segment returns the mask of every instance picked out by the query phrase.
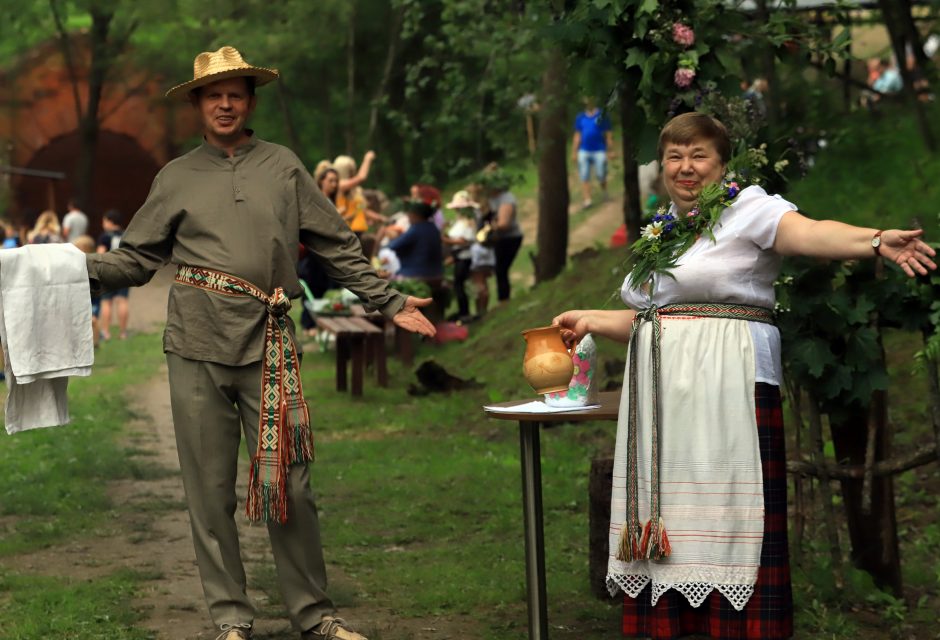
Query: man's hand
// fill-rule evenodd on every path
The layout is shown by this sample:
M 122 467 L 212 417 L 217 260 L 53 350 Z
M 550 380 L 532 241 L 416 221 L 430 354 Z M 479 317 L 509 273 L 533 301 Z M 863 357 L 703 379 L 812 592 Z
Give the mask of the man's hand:
M 408 331 L 420 334 L 428 337 L 432 337 L 436 334 L 436 330 L 434 326 L 421 312 L 418 308 L 428 306 L 433 302 L 432 298 L 416 298 L 412 296 L 408 296 L 404 305 L 400 311 L 393 317 L 393 322 L 398 326 Z

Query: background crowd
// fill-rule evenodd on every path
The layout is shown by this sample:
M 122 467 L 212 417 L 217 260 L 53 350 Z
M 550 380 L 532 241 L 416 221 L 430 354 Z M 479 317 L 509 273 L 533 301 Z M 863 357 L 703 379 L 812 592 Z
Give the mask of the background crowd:
M 381 192 L 365 188 L 375 154 L 369 150 L 358 165 L 350 155 L 319 162 L 313 172 L 317 184 L 359 239 L 364 253 L 372 262 L 378 272 L 406 291 L 424 291 L 436 300 L 430 315 L 437 322 L 469 323 L 483 318 L 489 308 L 491 280 L 495 277 L 498 302 L 509 300 L 511 294 L 510 269 L 522 244 L 523 234 L 517 219 L 517 201 L 511 190 L 512 178 L 496 164 L 489 165 L 445 204 L 438 188 L 429 184 L 413 183 L 408 194 L 389 200 Z M 298 274 L 313 298 L 322 298 L 334 285 L 314 258 L 301 252 L 298 264 Z M 302 315 L 302 325 L 309 335 L 315 334 L 315 321 L 308 307 Z
M 2 249 L 11 249 L 33 244 L 70 243 L 86 253 L 103 253 L 116 249 L 120 246 L 124 230 L 124 214 L 114 209 L 104 212 L 101 221 L 102 230 L 97 239 L 93 237 L 88 215 L 79 208 L 74 201 L 68 201 L 65 214 L 60 222 L 58 213 L 53 208 L 39 213 L 32 227 L 24 226 L 17 230 L 7 222 L 2 223 Z M 98 345 L 99 340 L 111 340 L 112 316 L 117 322 L 119 339 L 126 339 L 129 314 L 128 291 L 125 289 L 91 298 L 94 344 Z

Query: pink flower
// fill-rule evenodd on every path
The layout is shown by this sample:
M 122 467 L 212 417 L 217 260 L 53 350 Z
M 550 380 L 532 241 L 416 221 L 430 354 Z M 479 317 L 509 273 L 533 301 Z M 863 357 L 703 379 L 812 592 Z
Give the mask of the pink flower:
M 576 383 L 587 386 L 590 379 L 588 373 L 590 369 L 590 363 L 588 359 L 582 359 L 576 354 L 572 356 L 574 367 L 573 379 Z
M 680 68 L 675 71 L 674 80 L 675 85 L 680 88 L 686 88 L 690 86 L 696 75 L 695 69 L 684 68 Z
M 698 207 L 694 207 L 687 213 L 687 217 L 693 217 L 699 214 L 700 213 Z
M 674 42 L 687 48 L 692 46 L 695 41 L 695 34 L 691 27 L 678 22 L 673 24 L 672 34 Z

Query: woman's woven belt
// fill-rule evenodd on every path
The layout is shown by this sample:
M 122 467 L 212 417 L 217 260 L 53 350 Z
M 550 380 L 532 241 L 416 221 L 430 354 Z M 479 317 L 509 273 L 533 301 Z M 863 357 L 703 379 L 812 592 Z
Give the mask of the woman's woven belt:
M 629 348 L 630 354 L 627 470 L 627 513 L 616 558 L 624 562 L 647 559 L 656 560 L 669 556 L 671 549 L 661 511 L 659 484 L 660 386 L 662 316 L 680 316 L 702 318 L 718 318 L 753 321 L 773 324 L 773 314 L 769 309 L 747 305 L 715 303 L 676 303 L 658 307 L 654 305 L 638 312 L 633 320 Z M 640 326 L 647 321 L 652 323 L 653 335 L 651 341 L 652 371 L 651 471 L 650 518 L 642 528 L 639 519 L 637 444 L 638 403 L 637 396 L 638 379 L 637 368 L 638 334 Z
M 250 520 L 283 523 L 287 521 L 287 497 L 286 478 L 290 465 L 311 462 L 314 450 L 308 410 L 302 391 L 297 350 L 288 328 L 287 313 L 292 305 L 282 288 L 277 288 L 270 296 L 249 282 L 231 275 L 206 268 L 178 265 L 175 281 L 180 284 L 206 290 L 223 295 L 254 298 L 264 304 L 267 310 L 261 392 L 261 401 L 257 451 L 253 457 L 250 472 L 246 511 Z

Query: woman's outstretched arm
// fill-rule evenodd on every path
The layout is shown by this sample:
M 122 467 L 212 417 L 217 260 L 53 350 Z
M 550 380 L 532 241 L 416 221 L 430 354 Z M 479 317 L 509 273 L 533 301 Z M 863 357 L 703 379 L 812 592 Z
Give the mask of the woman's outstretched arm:
M 832 220 L 811 220 L 794 211 L 784 214 L 778 226 L 773 249 L 781 255 L 799 255 L 840 260 L 872 258 L 876 256 L 872 241 L 879 229 L 858 227 Z M 880 232 L 880 255 L 900 266 L 908 276 L 912 277 L 916 274 L 924 275 L 930 270 L 936 270 L 936 265 L 932 259 L 937 252 L 920 239 L 923 230 L 905 230 L 891 229 Z

